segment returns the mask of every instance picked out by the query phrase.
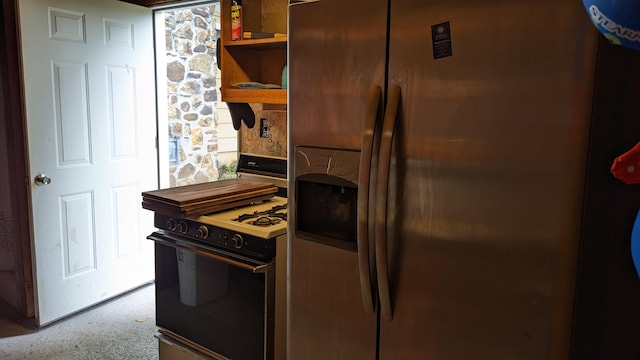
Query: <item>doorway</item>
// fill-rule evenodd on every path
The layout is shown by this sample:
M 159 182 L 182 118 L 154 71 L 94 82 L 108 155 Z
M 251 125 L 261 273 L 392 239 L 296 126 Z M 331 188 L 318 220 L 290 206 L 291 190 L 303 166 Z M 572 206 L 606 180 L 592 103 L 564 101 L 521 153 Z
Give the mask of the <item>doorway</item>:
M 195 5 L 156 10 L 154 13 L 155 27 L 157 83 L 160 188 L 172 187 L 219 180 L 235 176 L 238 150 L 238 140 L 226 103 L 222 102 L 219 88 L 220 76 L 216 53 L 216 41 L 220 36 L 220 1 L 215 1 Z
M 182 30 L 190 30 L 193 36 L 191 46 L 185 41 L 170 41 L 179 46 L 170 51 L 165 46 L 156 46 L 165 50 L 156 60 L 157 77 L 158 127 L 159 187 L 167 187 L 234 177 L 238 146 L 237 133 L 233 128 L 226 104 L 222 102 L 218 88 L 220 77 L 215 58 L 215 40 L 219 35 L 219 2 L 210 2 L 199 6 L 183 9 L 174 9 L 174 18 L 166 17 L 164 13 L 170 10 L 157 11 L 150 15 L 156 19 L 156 44 L 168 44 L 166 36 L 175 19 L 174 36 L 180 35 Z M 3 2 L 3 26 L 5 31 L 4 44 L 12 51 L 7 51 L 2 74 L 0 78 L 4 90 L 1 95 L 5 104 L 7 118 L 16 120 L 7 123 L 4 133 L 9 149 L 3 158 L 9 160 L 6 180 L 12 184 L 10 213 L 20 221 L 9 223 L 11 216 L 3 216 L 0 253 L 17 259 L 7 273 L 13 280 L 1 289 L 12 291 L 3 299 L 18 299 L 10 302 L 24 317 L 34 317 L 33 289 L 31 280 L 29 218 L 27 205 L 29 192 L 24 180 L 29 177 L 28 171 L 20 161 L 20 154 L 25 145 L 17 140 L 22 139 L 19 92 L 9 91 L 19 82 L 15 22 L 11 21 L 16 10 L 13 1 Z M 205 71 L 194 71 L 189 67 L 185 67 L 185 77 L 180 81 L 169 81 L 167 67 L 178 59 L 183 64 L 199 66 L 211 64 L 207 69 L 196 67 Z M 204 23 L 210 31 L 205 31 L 203 37 Z M 178 90 L 170 96 L 169 90 Z M 187 60 L 186 54 L 194 55 Z M 188 26 L 186 18 L 191 18 Z

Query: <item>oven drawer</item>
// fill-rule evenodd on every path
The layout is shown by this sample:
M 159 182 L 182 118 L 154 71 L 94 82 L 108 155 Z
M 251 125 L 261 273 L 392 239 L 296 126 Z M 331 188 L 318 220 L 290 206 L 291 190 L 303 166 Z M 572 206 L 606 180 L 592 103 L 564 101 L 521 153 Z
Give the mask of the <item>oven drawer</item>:
M 202 353 L 193 348 L 185 346 L 179 342 L 163 334 L 155 334 L 158 340 L 159 360 L 212 360 L 215 359 Z

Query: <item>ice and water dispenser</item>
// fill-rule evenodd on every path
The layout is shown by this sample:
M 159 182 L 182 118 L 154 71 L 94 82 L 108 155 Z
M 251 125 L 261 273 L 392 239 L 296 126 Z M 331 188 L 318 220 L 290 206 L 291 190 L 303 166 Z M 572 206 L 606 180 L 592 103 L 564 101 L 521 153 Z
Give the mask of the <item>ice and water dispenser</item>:
M 357 251 L 357 213 L 358 189 L 357 184 L 360 155 L 359 151 L 324 148 L 299 146 L 295 150 L 295 157 L 294 174 L 296 190 L 296 222 L 294 226 L 296 237 L 302 239 L 321 243 L 349 250 Z

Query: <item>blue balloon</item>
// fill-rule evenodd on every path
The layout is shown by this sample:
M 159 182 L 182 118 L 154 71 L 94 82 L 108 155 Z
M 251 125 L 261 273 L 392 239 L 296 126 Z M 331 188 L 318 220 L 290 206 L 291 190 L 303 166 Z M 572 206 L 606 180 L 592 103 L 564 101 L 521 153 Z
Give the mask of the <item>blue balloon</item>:
M 636 50 L 640 50 L 640 0 L 583 0 L 583 3 L 592 21 L 599 31 L 613 44 L 619 45 L 631 48 Z
M 632 230 L 631 243 L 631 251 L 632 259 L 639 277 L 640 275 L 640 211 L 638 211 Z

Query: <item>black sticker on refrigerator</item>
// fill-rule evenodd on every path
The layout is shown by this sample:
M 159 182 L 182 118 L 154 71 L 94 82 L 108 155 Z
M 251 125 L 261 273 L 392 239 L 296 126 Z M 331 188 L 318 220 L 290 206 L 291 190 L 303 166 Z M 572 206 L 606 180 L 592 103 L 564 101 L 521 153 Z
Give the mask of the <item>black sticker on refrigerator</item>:
M 432 36 L 433 55 L 434 59 L 452 56 L 452 47 L 450 27 L 449 21 L 431 26 Z

